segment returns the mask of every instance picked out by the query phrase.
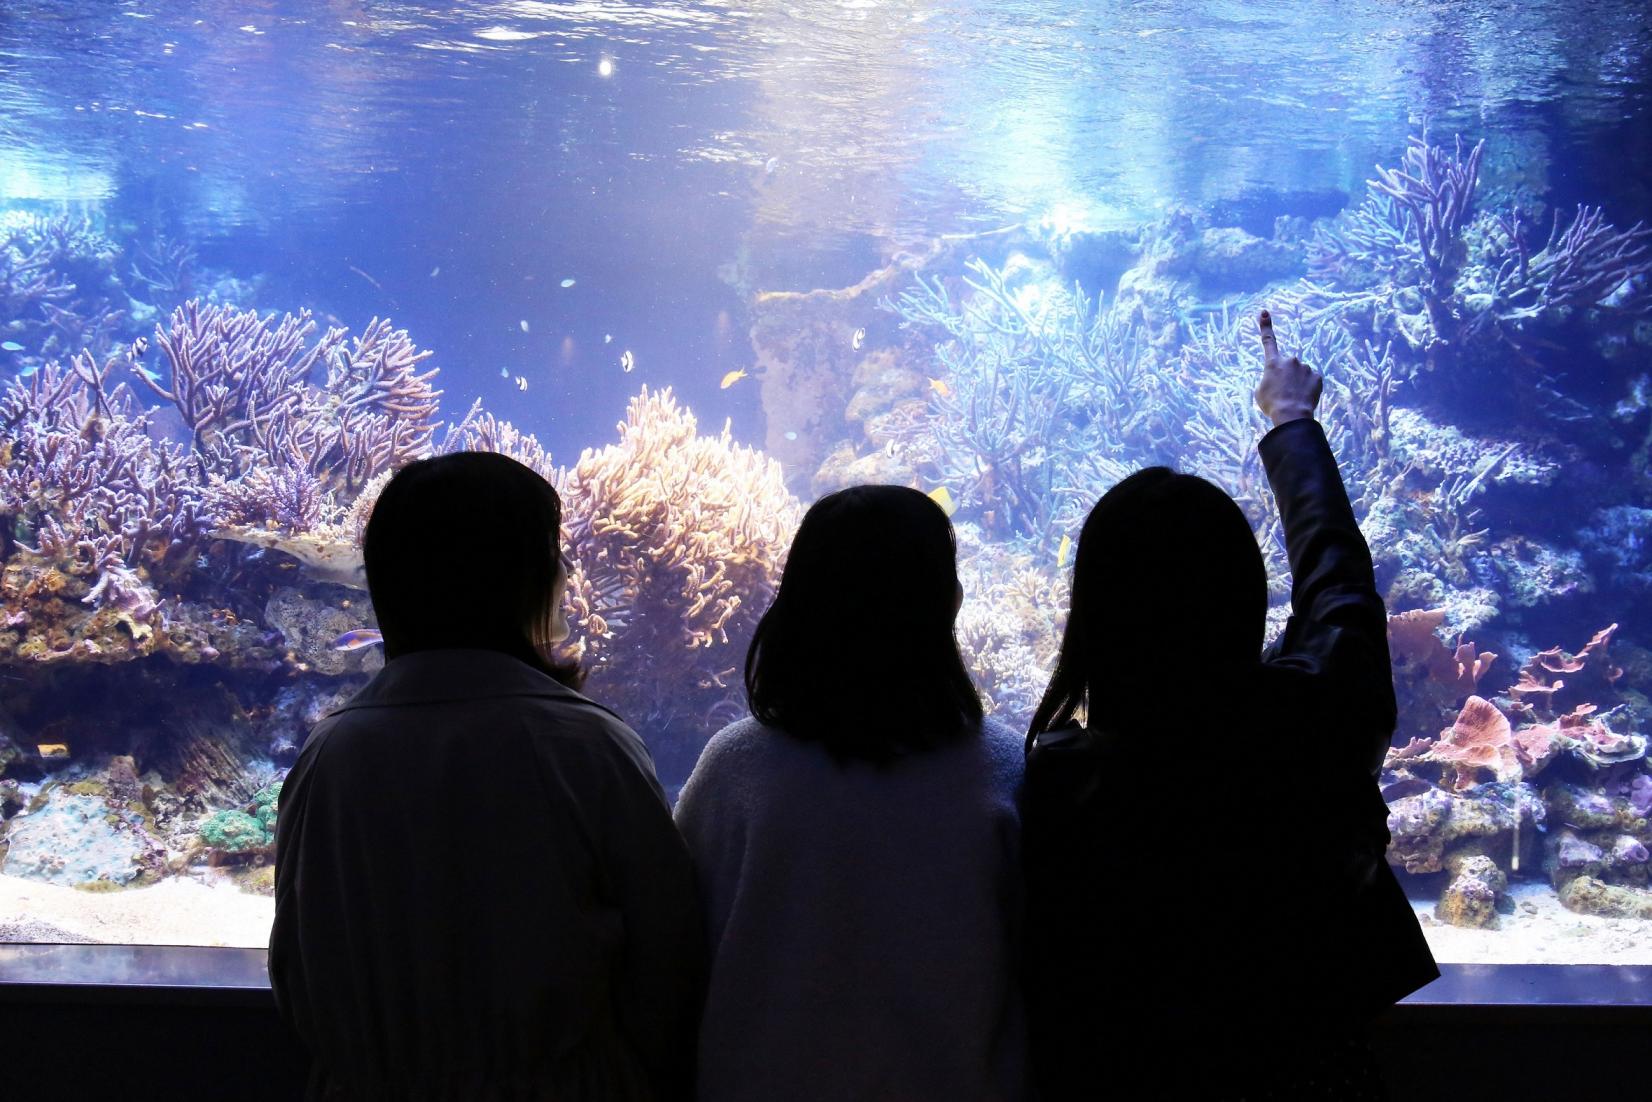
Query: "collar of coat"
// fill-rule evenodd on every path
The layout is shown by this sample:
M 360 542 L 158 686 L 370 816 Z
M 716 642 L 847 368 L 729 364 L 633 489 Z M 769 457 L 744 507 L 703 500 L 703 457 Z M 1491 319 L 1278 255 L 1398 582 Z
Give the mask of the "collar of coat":
M 539 697 L 586 705 L 614 714 L 608 709 L 509 654 L 485 649 L 433 649 L 407 653 L 389 661 L 356 695 L 329 715 L 364 707 L 390 706 L 505 697 Z

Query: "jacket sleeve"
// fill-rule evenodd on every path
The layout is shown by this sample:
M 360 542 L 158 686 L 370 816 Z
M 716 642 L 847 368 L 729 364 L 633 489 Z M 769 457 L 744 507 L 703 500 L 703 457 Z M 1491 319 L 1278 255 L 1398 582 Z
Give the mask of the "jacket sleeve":
M 1396 708 L 1388 649 L 1386 609 L 1376 587 L 1370 551 L 1356 523 L 1336 462 L 1320 424 L 1309 417 L 1276 426 L 1260 443 L 1259 450 L 1280 510 L 1292 575 L 1292 616 L 1282 637 L 1266 657 L 1267 664 L 1280 674 L 1309 675 L 1311 695 L 1330 704 L 1338 717 L 1356 716 L 1365 738 L 1359 746 L 1363 767 L 1376 775 L 1396 724 Z
M 694 1083 L 694 1053 L 706 966 L 701 916 L 690 858 L 659 784 L 651 760 L 639 736 L 617 723 L 611 734 L 617 753 L 610 756 L 601 837 L 608 890 L 624 919 L 624 952 L 615 984 L 616 1010 L 620 1029 L 648 1072 L 657 1100 L 690 1099 Z

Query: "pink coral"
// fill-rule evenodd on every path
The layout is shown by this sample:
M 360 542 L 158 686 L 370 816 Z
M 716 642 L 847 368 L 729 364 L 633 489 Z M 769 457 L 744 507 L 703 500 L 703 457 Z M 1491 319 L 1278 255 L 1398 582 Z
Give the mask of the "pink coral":
M 1618 626 L 1614 623 L 1596 633 L 1575 656 L 1557 646 L 1537 653 L 1522 668 L 1517 682 L 1508 690 L 1512 712 L 1518 716 L 1554 722 L 1565 710 L 1573 710 L 1586 704 L 1598 704 L 1616 699 L 1616 684 L 1624 671 L 1611 660 L 1609 651 L 1611 640 Z
M 1478 770 L 1490 770 L 1500 780 L 1519 777 L 1521 770 L 1508 719 L 1494 704 L 1483 698 L 1471 695 L 1465 703 L 1454 725 L 1443 733 L 1428 752 L 1427 759 L 1446 765 L 1452 777 L 1452 789 L 1460 791 L 1473 786 Z

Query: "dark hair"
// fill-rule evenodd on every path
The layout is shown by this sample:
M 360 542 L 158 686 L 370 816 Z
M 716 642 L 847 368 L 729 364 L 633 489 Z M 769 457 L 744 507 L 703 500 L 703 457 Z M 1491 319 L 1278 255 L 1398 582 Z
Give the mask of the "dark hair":
M 750 710 L 759 720 L 799 738 L 822 743 L 837 759 L 885 762 L 903 754 L 935 748 L 979 729 L 983 709 L 952 634 L 958 591 L 955 544 L 951 524 L 938 504 L 916 490 L 897 486 L 857 486 L 825 496 L 808 509 L 792 543 L 777 596 L 758 624 L 746 659 L 745 682 Z
M 1267 575 L 1258 545 L 1243 511 L 1224 491 L 1203 479 L 1159 466 L 1136 472 L 1111 488 L 1091 511 L 1083 527 L 1074 561 L 1070 612 L 1054 673 L 1031 723 L 1028 737 L 1074 722 L 1082 708 L 1089 726 L 1105 728 L 1152 722 L 1170 704 L 1202 715 L 1219 707 L 1228 689 L 1260 661 L 1267 607 Z
M 374 503 L 365 532 L 363 550 L 369 590 L 388 658 L 415 651 L 440 648 L 477 648 L 505 652 L 569 685 L 578 682 L 578 669 L 547 660 L 537 644 L 549 638 L 555 613 L 555 581 L 559 568 L 560 500 L 553 486 L 530 468 L 500 453 L 463 451 L 412 462 L 395 473 Z

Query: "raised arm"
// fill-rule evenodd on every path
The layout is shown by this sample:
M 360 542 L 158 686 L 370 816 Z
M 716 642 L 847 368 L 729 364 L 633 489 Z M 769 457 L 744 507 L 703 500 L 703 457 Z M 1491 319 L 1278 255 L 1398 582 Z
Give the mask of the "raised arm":
M 1395 724 L 1395 707 L 1386 634 L 1386 610 L 1377 590 L 1369 548 L 1359 530 L 1334 457 L 1314 413 L 1323 383 L 1318 373 L 1297 358 L 1281 356 L 1268 312 L 1259 318 L 1265 365 L 1255 397 L 1275 425 L 1258 447 L 1281 514 L 1292 573 L 1292 617 L 1282 638 L 1268 654 L 1269 664 L 1311 675 L 1341 716 L 1357 715 L 1371 736 L 1365 747 L 1367 769 L 1376 772 Z

